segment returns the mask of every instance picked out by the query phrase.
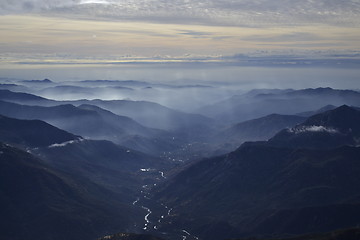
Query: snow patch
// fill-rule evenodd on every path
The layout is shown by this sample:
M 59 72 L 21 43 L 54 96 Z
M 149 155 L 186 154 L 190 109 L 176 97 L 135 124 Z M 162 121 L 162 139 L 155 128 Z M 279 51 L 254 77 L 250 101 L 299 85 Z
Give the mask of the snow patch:
M 144 168 L 139 170 L 142 172 L 150 172 L 156 170 L 154 169 L 148 168 L 146 169 Z
M 339 131 L 333 128 L 330 128 L 322 126 L 318 126 L 312 125 L 314 126 L 304 126 L 292 128 L 290 128 L 287 130 L 288 132 L 297 134 L 307 132 L 323 132 L 334 133 L 338 133 Z
M 85 139 L 76 139 L 78 140 L 73 140 L 65 142 L 59 144 L 55 143 L 57 144 L 53 144 L 49 146 L 48 147 L 48 148 L 63 147 L 68 146 L 66 145 L 77 143 L 82 141 Z

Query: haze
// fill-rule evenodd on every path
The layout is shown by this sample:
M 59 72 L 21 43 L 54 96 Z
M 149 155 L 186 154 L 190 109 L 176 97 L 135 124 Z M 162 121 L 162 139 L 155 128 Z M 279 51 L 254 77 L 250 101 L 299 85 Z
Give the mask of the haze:
M 1 37 L 0 42 L 0 75 L 5 83 L 10 79 L 41 79 L 48 78 L 56 82 L 62 82 L 84 80 L 136 80 L 177 85 L 182 84 L 200 84 L 216 87 L 212 95 L 207 94 L 196 96 L 204 102 L 220 100 L 229 94 L 229 88 L 234 92 L 241 92 L 255 88 L 281 88 L 330 87 L 344 89 L 358 89 L 360 36 L 359 1 L 305 1 L 297 2 L 285 0 L 277 1 L 260 0 L 254 1 L 221 1 L 205 0 L 199 1 L 179 0 L 168 2 L 152 0 L 131 1 L 101 0 L 70 0 L 66 1 L 23 0 L 19 1 L 1 1 L 0 6 Z M 182 104 L 177 104 L 187 98 L 185 92 L 175 97 L 176 101 L 168 101 L 175 96 L 170 91 L 169 96 L 141 94 L 142 99 L 156 101 L 171 107 L 187 108 Z M 134 96 L 106 94 L 107 98 L 122 99 L 126 98 L 141 99 L 138 95 Z M 67 97 L 46 95 L 46 97 L 57 99 Z M 197 95 L 199 91 L 194 91 L 187 94 Z M 71 99 L 84 96 L 67 96 Z

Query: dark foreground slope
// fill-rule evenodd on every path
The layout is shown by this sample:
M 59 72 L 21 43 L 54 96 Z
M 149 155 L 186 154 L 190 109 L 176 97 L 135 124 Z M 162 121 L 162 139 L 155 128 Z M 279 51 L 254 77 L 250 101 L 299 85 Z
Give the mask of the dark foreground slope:
M 162 240 L 164 239 L 153 236 L 145 234 L 140 234 L 122 233 L 117 233 L 119 234 L 115 234 L 103 237 L 97 240 Z
M 280 238 L 272 239 L 267 239 L 269 240 L 356 240 L 360 239 L 360 228 L 350 228 L 352 229 L 337 230 L 337 231 L 320 234 L 315 234 L 305 235 L 294 237 L 284 238 L 278 239 Z M 252 238 L 250 238 L 245 239 L 236 239 L 238 240 L 261 240 L 259 239 Z M 266 239 L 260 239 L 262 240 L 266 240 Z M 235 239 L 231 239 L 234 240 L 236 240 Z
M 219 236 L 235 235 L 270 234 L 297 234 L 318 231 L 328 231 L 338 227 L 348 227 L 341 225 L 355 226 L 360 223 L 359 207 L 360 197 L 359 193 L 360 149 L 353 147 L 343 147 L 332 150 L 298 150 L 284 149 L 258 145 L 250 146 L 245 146 L 226 156 L 205 160 L 185 170 L 172 180 L 156 195 L 169 206 L 173 207 L 174 218 L 170 221 L 191 230 L 194 234 L 206 239 L 218 239 Z M 342 214 L 346 215 L 347 221 L 342 218 Z
M 0 239 L 23 240 L 40 240 L 81 239 L 86 240 L 95 238 L 120 229 L 127 230 L 135 220 L 130 216 L 136 216 L 136 211 L 117 200 L 113 194 L 99 186 L 59 172 L 46 165 L 39 159 L 28 153 L 5 144 L 0 143 L 0 204 L 1 208 L 0 223 Z
M 120 146 L 108 141 L 87 140 L 64 131 L 39 120 L 21 120 L 12 118 L 2 117 L 0 121 L 0 138 L 8 144 L 15 145 L 27 152 L 2 144 L 3 150 L 0 150 L 1 208 L 3 215 L 1 222 L 9 220 L 1 232 L 8 239 L 52 239 L 56 240 L 65 239 L 92 239 L 110 233 L 122 231 L 140 231 L 144 216 L 146 211 L 132 203 L 139 197 L 143 185 L 152 183 L 161 177 L 160 171 L 167 165 L 164 161 L 133 150 Z M 141 169 L 152 169 L 145 172 Z
M 338 141 L 330 148 L 302 148 L 311 144 L 312 139 L 318 139 L 318 135 L 326 142 L 332 143 L 334 138 L 331 134 L 324 137 L 322 131 L 312 131 L 312 138 L 306 138 L 306 144 L 298 146 L 291 141 L 292 135 L 286 140 L 286 136 L 280 143 L 274 141 L 246 143 L 232 153 L 198 162 L 181 172 L 158 190 L 155 196 L 168 206 L 173 208 L 172 218 L 161 226 L 164 231 L 175 227 L 188 229 L 195 235 L 205 239 L 221 239 L 239 236 L 260 235 L 282 235 L 329 231 L 339 228 L 357 226 L 360 222 L 360 149 L 357 145 L 358 133 L 356 129 L 360 121 L 356 121 L 359 112 L 349 107 L 345 106 L 309 119 L 307 125 L 335 129 L 337 134 L 347 134 L 345 138 Z M 350 120 L 340 120 L 346 112 L 345 118 Z M 349 127 L 355 130 L 348 131 Z M 349 142 L 350 138 L 354 140 Z
M 168 167 L 168 163 L 164 161 L 130 149 L 120 146 L 108 141 L 83 140 L 70 143 L 61 144 L 35 150 L 33 151 L 42 157 L 47 164 L 55 168 L 73 175 L 79 175 L 84 177 L 91 181 L 106 187 L 116 192 L 121 195 L 122 201 L 127 201 L 130 205 L 136 198 L 136 194 L 144 183 L 149 174 L 145 174 L 141 169 L 153 169 L 154 174 L 160 176 L 158 172 L 163 170 Z

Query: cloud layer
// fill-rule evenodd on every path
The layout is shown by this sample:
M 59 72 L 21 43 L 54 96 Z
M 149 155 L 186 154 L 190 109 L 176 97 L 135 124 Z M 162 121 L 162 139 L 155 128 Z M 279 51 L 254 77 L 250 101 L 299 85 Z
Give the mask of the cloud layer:
M 86 17 L 106 19 L 150 21 L 160 22 L 189 23 L 246 26 L 254 27 L 288 25 L 325 24 L 341 26 L 355 26 L 360 24 L 360 1 L 356 0 L 341 1 L 337 0 L 305 0 L 301 1 L 285 0 L 240 0 L 236 1 L 230 0 L 174 0 L 170 1 L 162 0 L 52 0 L 19 0 L 15 1 L 5 0 L 0 3 L 1 14 L 30 12 L 34 12 L 66 14 L 73 17 Z
M 9 0 L 4 0 L 0 1 L 0 13 L 3 14 L 26 13 L 30 12 L 47 11 L 53 9 L 65 7 L 70 7 L 75 6 L 80 3 L 78 2 L 81 0 L 15 0 L 17 1 Z

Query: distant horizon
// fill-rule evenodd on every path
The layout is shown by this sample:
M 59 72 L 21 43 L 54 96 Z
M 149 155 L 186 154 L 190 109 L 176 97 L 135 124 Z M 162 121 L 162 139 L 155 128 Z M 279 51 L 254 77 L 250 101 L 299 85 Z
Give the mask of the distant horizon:
M 142 62 L 220 62 L 224 63 L 241 61 L 248 56 L 293 58 L 298 56 L 322 59 L 329 58 L 341 61 L 347 58 L 359 61 L 360 57 L 359 29 L 360 19 L 359 11 L 360 3 L 353 1 L 340 2 L 321 0 L 316 1 L 306 0 L 299 2 L 283 0 L 276 1 L 262 0 L 217 1 L 213 0 L 176 0 L 169 2 L 154 0 L 101 0 L 67 0 L 63 1 L 33 0 L 21 0 L 14 2 L 5 2 L 0 4 L 0 22 L 2 23 L 0 45 L 0 57 L 3 64 L 34 63 L 42 64 L 71 63 Z
M 177 82 L 196 83 L 210 82 L 243 89 L 264 88 L 299 88 L 326 86 L 341 89 L 359 89 L 360 63 L 360 13 L 360 3 L 353 1 L 344 2 L 320 0 L 316 1 L 306 0 L 299 2 L 283 0 L 276 1 L 262 0 L 217 1 L 213 0 L 175 0 L 170 2 L 154 0 L 67 0 L 63 1 L 33 0 L 21 0 L 0 3 L 0 21 L 2 25 L 0 32 L 0 78 L 39 79 L 49 78 L 58 81 L 71 81 L 91 79 L 130 80 L 177 83 Z
M 340 89 L 360 89 L 359 79 L 360 73 L 360 69 L 352 66 L 347 67 L 341 66 L 334 67 L 326 66 L 262 66 L 243 66 L 199 63 L 197 64 L 158 64 L 138 64 L 102 65 L 98 64 L 90 65 L 56 65 L 46 66 L 40 65 L 32 66 L 22 65 L 15 68 L 5 69 L 0 67 L 0 79 L 39 80 L 50 79 L 56 82 L 90 80 L 118 80 L 122 81 L 127 80 L 174 84 L 199 84 L 230 85 L 245 89 L 266 88 L 278 88 L 282 89 L 291 88 L 298 89 L 305 88 L 328 87 Z

